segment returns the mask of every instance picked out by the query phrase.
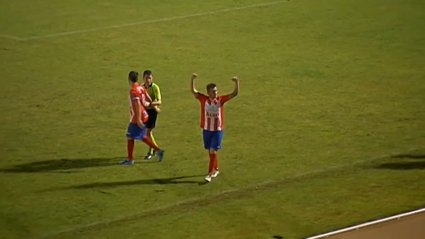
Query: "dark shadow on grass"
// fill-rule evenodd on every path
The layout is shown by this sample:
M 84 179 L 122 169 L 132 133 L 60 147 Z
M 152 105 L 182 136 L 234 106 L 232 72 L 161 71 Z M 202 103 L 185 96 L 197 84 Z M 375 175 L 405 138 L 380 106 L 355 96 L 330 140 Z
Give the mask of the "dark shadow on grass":
M 405 153 L 394 155 L 390 157 L 392 159 L 384 160 L 387 162 L 383 162 L 379 164 L 373 166 L 373 168 L 380 169 L 402 170 L 406 170 L 425 169 L 425 155 L 418 152 L 412 152 L 410 153 Z
M 418 159 L 425 159 L 425 155 L 411 154 L 401 154 L 397 155 L 391 157 L 393 158 L 403 158 Z
M 29 163 L 18 165 L 13 166 L 12 168 L 0 169 L 0 172 L 7 173 L 29 173 L 52 172 L 64 172 L 71 173 L 66 170 L 73 170 L 87 168 L 98 167 L 117 166 L 126 157 L 113 157 L 111 158 L 98 158 L 76 159 L 56 159 Z M 158 162 L 154 160 L 145 161 L 147 160 L 139 160 L 136 162 Z
M 67 187 L 59 187 L 43 190 L 37 191 L 40 193 L 56 191 L 64 190 L 83 189 L 108 189 L 125 186 L 129 186 L 152 185 L 159 185 L 182 184 L 197 184 L 200 186 L 209 184 L 201 179 L 197 180 L 181 180 L 184 179 L 200 177 L 204 175 L 193 175 L 191 176 L 184 176 L 165 178 L 151 179 L 135 180 L 131 181 L 111 182 L 99 182 L 86 184 L 78 185 Z M 156 190 L 156 192 L 163 192 L 163 190 Z M 111 193 L 100 191 L 102 193 L 107 194 Z
M 200 180 L 182 180 L 180 179 L 185 179 L 197 177 L 201 177 L 203 175 L 195 175 L 191 176 L 183 176 L 167 178 L 157 179 L 147 179 L 130 181 L 114 182 L 105 182 L 85 184 L 76 186 L 70 187 L 70 189 L 82 189 L 105 188 L 113 188 L 123 186 L 146 185 L 153 185 L 157 184 L 161 185 L 176 184 L 204 184 L 204 182 Z
M 273 238 L 276 239 L 284 239 L 282 236 L 274 235 Z
M 425 169 L 425 161 L 412 161 L 408 162 L 404 161 L 405 162 L 397 162 L 383 163 L 376 166 L 375 167 L 375 168 L 382 169 L 402 170 L 424 169 Z
M 49 191 L 63 190 L 76 189 L 106 189 L 127 186 L 153 185 L 158 185 L 181 184 L 193 184 L 204 185 L 207 183 L 203 181 L 203 177 L 198 180 L 187 180 L 187 179 L 191 178 L 200 177 L 203 175 L 194 175 L 190 176 L 183 176 L 166 178 L 150 179 L 135 180 L 131 181 L 109 182 L 99 182 L 79 185 L 61 188 L 56 188 L 48 190 L 42 192 Z M 181 180 L 185 178 L 186 180 Z

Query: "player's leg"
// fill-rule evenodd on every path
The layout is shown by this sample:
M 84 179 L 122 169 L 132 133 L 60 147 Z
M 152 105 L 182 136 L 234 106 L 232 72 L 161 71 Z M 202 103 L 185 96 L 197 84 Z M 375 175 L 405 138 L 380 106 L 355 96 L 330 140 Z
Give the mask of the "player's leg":
M 151 110 L 147 110 L 149 117 L 147 123 L 146 121 L 147 135 L 153 143 L 157 146 L 157 144 L 153 135 L 153 129 L 154 129 L 156 125 L 157 115 L 158 113 L 153 109 L 149 109 Z M 154 148 L 150 147 L 149 146 L 149 150 L 147 154 L 144 158 L 145 159 L 150 159 L 155 156 L 155 154 L 156 152 Z
M 146 130 L 145 133 L 142 139 L 143 142 L 147 145 L 152 148 L 157 152 L 160 163 L 163 159 L 164 155 L 164 150 L 163 150 L 160 148 L 153 142 L 152 141 L 146 134 Z
M 154 148 L 150 147 L 149 148 L 149 149 L 145 157 L 143 158 L 146 159 L 152 159 L 155 155 L 156 152 Z M 152 130 L 154 129 L 148 128 L 146 134 L 147 132 L 147 137 L 149 137 L 152 142 L 156 145 L 157 145 L 157 144 L 154 138 Z
M 217 177 L 219 173 L 218 159 L 218 155 L 217 152 L 222 148 L 221 144 L 224 132 L 222 131 L 217 131 L 216 133 L 215 131 L 211 141 L 211 143 L 210 154 L 213 155 L 213 172 L 211 176 L 213 177 Z
M 139 133 L 138 130 L 139 132 L 137 125 L 130 123 L 128 127 L 127 134 L 126 133 L 127 139 L 127 159 L 120 163 L 123 165 L 130 165 L 134 164 L 134 151 L 135 139 Z
M 214 170 L 215 156 L 212 152 L 211 148 L 212 146 L 212 141 L 214 133 L 215 132 L 204 130 L 203 131 L 203 137 L 204 147 L 207 151 L 208 149 L 209 159 L 209 164 L 208 173 L 206 177 L 205 178 L 206 181 L 209 182 L 211 181 L 212 175 Z

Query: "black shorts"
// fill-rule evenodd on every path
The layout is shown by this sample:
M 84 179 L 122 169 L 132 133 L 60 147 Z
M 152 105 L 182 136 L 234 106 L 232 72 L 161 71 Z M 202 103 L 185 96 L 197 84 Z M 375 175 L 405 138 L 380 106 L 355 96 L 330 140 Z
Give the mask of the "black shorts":
M 148 120 L 145 125 L 147 127 L 145 128 L 151 129 L 155 128 L 156 124 L 157 116 L 158 114 L 155 109 L 147 109 L 148 117 L 149 115 Z

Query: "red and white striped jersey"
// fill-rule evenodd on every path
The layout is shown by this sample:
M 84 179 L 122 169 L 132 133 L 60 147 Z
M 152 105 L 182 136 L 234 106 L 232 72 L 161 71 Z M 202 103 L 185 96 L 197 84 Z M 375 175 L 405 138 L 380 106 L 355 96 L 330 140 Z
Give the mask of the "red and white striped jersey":
M 200 127 L 205 130 L 212 131 L 220 131 L 224 129 L 224 104 L 230 99 L 230 95 L 219 96 L 212 100 L 207 96 L 198 92 L 197 97 L 201 105 L 201 116 Z
M 143 106 L 143 101 L 144 103 L 147 92 L 146 94 L 146 89 L 142 86 L 141 85 L 136 83 L 132 87 L 129 94 L 130 112 L 130 122 L 136 124 L 137 124 L 136 111 L 136 107 L 138 106 L 137 101 L 140 101 L 141 105 L 139 109 L 141 112 L 142 122 L 146 122 L 148 119 L 148 115 L 144 107 Z

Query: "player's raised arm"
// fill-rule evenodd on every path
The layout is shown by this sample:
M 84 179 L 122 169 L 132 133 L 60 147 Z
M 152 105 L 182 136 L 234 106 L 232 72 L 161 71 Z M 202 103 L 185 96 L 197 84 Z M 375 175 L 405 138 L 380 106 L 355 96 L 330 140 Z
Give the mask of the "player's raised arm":
M 233 81 L 235 82 L 235 86 L 233 91 L 230 95 L 230 99 L 234 98 L 235 97 L 239 94 L 240 83 L 240 79 L 237 77 L 233 77 L 232 80 Z
M 191 83 L 190 88 L 192 93 L 196 98 L 199 92 L 196 90 L 195 85 L 195 79 L 197 78 L 197 74 L 195 73 L 193 73 L 191 79 Z

